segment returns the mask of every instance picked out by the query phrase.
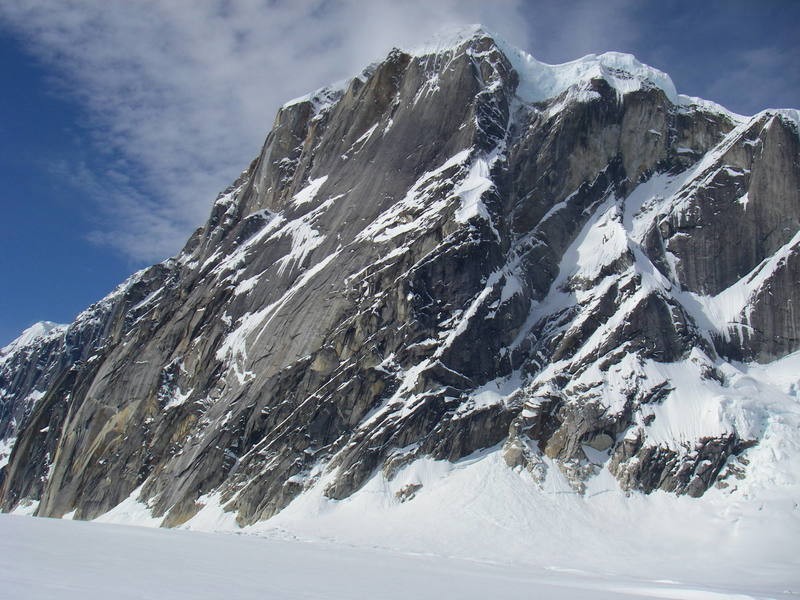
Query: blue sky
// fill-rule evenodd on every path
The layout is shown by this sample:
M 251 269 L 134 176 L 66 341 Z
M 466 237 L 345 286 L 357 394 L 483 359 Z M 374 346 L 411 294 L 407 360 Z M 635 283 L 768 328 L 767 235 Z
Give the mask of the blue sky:
M 353 74 L 397 45 L 418 45 L 442 26 L 480 22 L 544 62 L 564 62 L 592 52 L 625 51 L 671 75 L 679 92 L 711 99 L 739 113 L 750 114 L 767 107 L 800 107 L 800 0 L 725 1 L 641 0 L 572 1 L 472 0 L 373 0 L 367 3 L 356 0 L 202 0 L 190 3 L 155 0 L 84 2 L 77 0 L 11 0 L 0 4 L 0 75 L 5 83 L 0 99 L 0 173 L 3 217 L 0 221 L 0 346 L 37 320 L 71 321 L 78 312 L 107 293 L 132 272 L 175 253 L 192 230 L 201 224 L 217 192 L 226 187 L 258 152 L 278 106 L 292 97 Z

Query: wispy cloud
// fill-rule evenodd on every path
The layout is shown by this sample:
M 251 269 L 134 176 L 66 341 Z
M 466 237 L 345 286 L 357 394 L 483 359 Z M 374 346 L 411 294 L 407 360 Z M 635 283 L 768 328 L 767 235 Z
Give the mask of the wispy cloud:
M 480 22 L 501 32 L 513 42 L 525 45 L 528 31 L 520 15 L 523 0 L 507 0 L 489 3 L 479 0 L 401 1 L 319 0 L 207 0 L 195 2 L 168 2 L 157 0 L 86 2 L 79 0 L 14 0 L 0 4 L 0 22 L 22 39 L 26 47 L 58 76 L 61 88 L 86 109 L 93 138 L 93 159 L 75 165 L 66 157 L 62 172 L 96 204 L 99 224 L 91 239 L 112 247 L 139 262 L 160 260 L 177 250 L 194 227 L 203 222 L 215 193 L 229 184 L 259 150 L 277 108 L 287 100 L 338 79 L 353 75 L 369 62 L 381 58 L 394 45 L 419 44 L 444 25 Z

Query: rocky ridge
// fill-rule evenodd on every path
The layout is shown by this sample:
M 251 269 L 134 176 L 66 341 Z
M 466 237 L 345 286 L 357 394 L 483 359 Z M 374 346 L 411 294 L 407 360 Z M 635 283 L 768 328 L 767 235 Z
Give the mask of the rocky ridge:
M 565 65 L 544 65 L 477 28 L 453 42 L 411 53 L 397 50 L 339 88 L 326 88 L 283 106 L 258 158 L 214 204 L 209 219 L 176 257 L 138 273 L 67 326 L 4 349 L 0 357 L 0 433 L 14 448 L 2 473 L 2 509 L 36 501 L 38 515 L 93 519 L 132 496 L 170 527 L 188 522 L 205 504 L 217 503 L 244 525 L 273 516 L 299 495 L 320 485 L 329 499 L 345 499 L 374 477 L 391 478 L 421 457 L 456 461 L 486 447 L 501 453 L 507 465 L 540 479 L 557 468 L 576 490 L 604 468 L 626 489 L 701 495 L 712 485 L 730 486 L 746 472 L 747 452 L 766 432 L 750 391 L 730 385 L 730 370 L 743 361 L 770 362 L 799 349 L 800 229 L 800 141 L 797 110 L 769 111 L 743 118 L 705 101 L 679 96 L 667 76 L 623 54 L 592 55 Z M 397 496 L 413 503 L 417 487 Z

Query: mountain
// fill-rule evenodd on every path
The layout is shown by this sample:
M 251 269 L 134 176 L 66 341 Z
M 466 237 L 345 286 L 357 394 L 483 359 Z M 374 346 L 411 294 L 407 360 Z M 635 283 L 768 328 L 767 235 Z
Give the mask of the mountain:
M 800 192 L 800 113 L 784 108 L 743 118 L 707 101 L 678 95 L 669 77 L 623 53 L 593 54 L 563 65 L 543 64 L 477 27 L 414 52 L 397 50 L 342 85 L 325 88 L 283 105 L 258 157 L 215 201 L 208 221 L 175 257 L 137 273 L 67 326 L 40 325 L 0 352 L 0 433 L 11 452 L 2 474 L 1 509 L 89 520 L 133 506 L 161 526 L 196 525 L 210 511 L 243 527 L 277 515 L 292 503 L 341 501 L 378 486 L 396 505 L 423 502 L 433 470 L 483 460 L 479 477 L 524 478 L 534 490 L 558 481 L 562 491 L 588 498 L 599 483 L 625 494 L 717 495 L 732 506 L 765 490 L 798 488 L 800 349 Z

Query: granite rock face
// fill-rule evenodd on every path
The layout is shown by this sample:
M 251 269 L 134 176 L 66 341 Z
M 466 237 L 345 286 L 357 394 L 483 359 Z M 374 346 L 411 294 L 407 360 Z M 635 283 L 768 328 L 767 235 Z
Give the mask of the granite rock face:
M 371 477 L 392 478 L 398 469 L 423 456 L 452 461 L 495 446 L 510 466 L 541 476 L 548 468 L 559 468 L 577 490 L 601 468 L 609 468 L 625 489 L 702 495 L 728 463 L 758 441 L 758 432 L 721 419 L 697 424 L 692 412 L 701 400 L 715 409 L 727 361 L 769 361 L 800 349 L 800 262 L 800 145 L 796 111 L 772 111 L 743 119 L 709 103 L 676 95 L 665 75 L 621 54 L 591 56 L 559 68 L 542 65 L 478 30 L 447 47 L 411 54 L 396 50 L 339 89 L 324 89 L 281 108 L 259 156 L 215 202 L 209 219 L 176 257 L 139 272 L 67 327 L 5 349 L 0 358 L 0 434 L 14 448 L 2 472 L 2 510 L 39 500 L 37 515 L 93 519 L 133 495 L 167 526 L 183 525 L 213 498 L 245 525 L 270 517 L 315 485 L 333 500 L 349 497 Z

